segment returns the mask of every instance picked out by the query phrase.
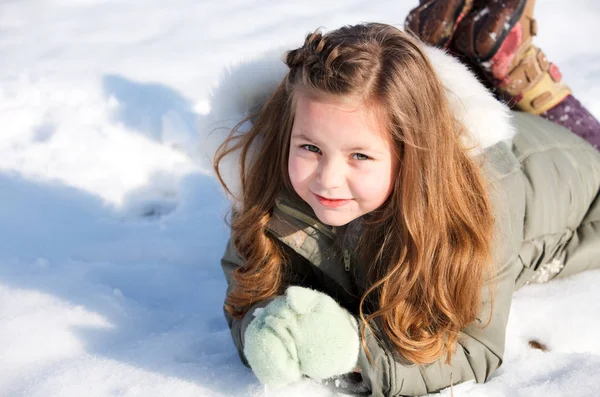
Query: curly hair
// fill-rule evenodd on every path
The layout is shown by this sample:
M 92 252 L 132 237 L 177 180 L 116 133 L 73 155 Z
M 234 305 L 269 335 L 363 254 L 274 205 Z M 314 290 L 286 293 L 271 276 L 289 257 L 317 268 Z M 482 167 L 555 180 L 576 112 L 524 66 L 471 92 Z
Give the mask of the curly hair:
M 468 152 L 461 139 L 464 129 L 450 111 L 445 90 L 418 40 L 390 25 L 371 23 L 345 27 L 323 34 L 318 30 L 309 34 L 301 47 L 288 52 L 284 59 L 290 70 L 272 95 L 253 118 L 253 126 L 249 132 L 241 134 L 234 129 L 218 151 L 214 165 L 218 176 L 220 159 L 235 151 L 240 151 L 240 172 L 242 184 L 241 205 L 232 221 L 232 233 L 235 245 L 246 264 L 234 272 L 236 287 L 226 298 L 226 311 L 239 318 L 256 302 L 282 292 L 287 261 L 277 241 L 266 231 L 277 194 L 283 189 L 293 192 L 287 168 L 290 137 L 295 111 L 295 94 L 301 91 L 328 97 L 356 97 L 378 110 L 400 162 L 390 196 L 381 207 L 363 217 L 364 230 L 356 246 L 356 251 L 367 270 L 366 288 L 360 302 L 363 346 L 365 328 L 377 321 L 379 332 L 401 357 L 418 364 L 432 362 L 445 354 L 449 362 L 460 331 L 475 320 L 479 312 L 483 284 L 492 271 L 492 248 L 494 217 L 480 165 Z

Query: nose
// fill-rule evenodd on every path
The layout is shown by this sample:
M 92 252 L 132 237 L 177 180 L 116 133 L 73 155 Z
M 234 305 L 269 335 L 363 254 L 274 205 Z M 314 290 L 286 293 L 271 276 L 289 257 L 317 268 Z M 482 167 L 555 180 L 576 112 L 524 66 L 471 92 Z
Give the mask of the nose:
M 345 180 L 345 168 L 343 164 L 341 164 L 333 159 L 322 159 L 319 164 L 318 173 L 318 181 L 321 186 L 326 189 L 332 189 L 344 186 Z

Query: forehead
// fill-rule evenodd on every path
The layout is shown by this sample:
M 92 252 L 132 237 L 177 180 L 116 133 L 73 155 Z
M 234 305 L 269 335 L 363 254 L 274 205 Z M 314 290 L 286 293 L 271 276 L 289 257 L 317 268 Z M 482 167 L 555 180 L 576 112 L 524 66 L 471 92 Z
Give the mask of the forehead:
M 342 136 L 346 139 L 353 138 L 364 140 L 372 140 L 380 143 L 389 139 L 380 111 L 376 106 L 367 104 L 362 98 L 346 97 L 322 97 L 300 93 L 295 96 L 295 111 L 293 135 L 306 134 L 316 137 L 325 134 Z

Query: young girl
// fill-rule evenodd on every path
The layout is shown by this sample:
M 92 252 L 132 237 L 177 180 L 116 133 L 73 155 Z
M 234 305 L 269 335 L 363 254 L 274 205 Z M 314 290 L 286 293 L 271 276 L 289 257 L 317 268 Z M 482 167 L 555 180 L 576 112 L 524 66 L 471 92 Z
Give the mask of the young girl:
M 529 282 L 540 282 L 600 266 L 600 155 L 594 147 L 563 127 L 530 114 L 507 111 L 460 62 L 393 27 L 380 24 L 367 24 L 341 28 L 323 35 L 319 31 L 309 34 L 301 47 L 287 53 L 283 72 L 262 61 L 231 75 L 225 90 L 214 98 L 226 102 L 227 110 L 213 108 L 213 118 L 245 112 L 250 115 L 236 126 L 215 155 L 217 175 L 234 200 L 230 238 L 222 263 L 228 286 L 224 309 L 234 342 L 244 364 L 250 366 L 261 382 L 276 388 L 307 377 L 319 380 L 360 372 L 366 394 L 374 396 L 420 395 L 472 379 L 484 383 L 502 363 L 506 327 L 513 290 Z M 231 88 L 237 87 L 241 95 L 232 97 Z

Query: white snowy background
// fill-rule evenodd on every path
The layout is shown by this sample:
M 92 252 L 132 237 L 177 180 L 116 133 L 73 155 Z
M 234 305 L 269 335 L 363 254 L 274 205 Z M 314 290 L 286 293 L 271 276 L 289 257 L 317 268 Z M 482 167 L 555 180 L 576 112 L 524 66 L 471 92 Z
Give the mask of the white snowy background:
M 225 286 L 219 263 L 228 233 L 223 221 L 228 205 L 199 155 L 198 120 L 210 110 L 210 92 L 224 67 L 283 45 L 300 43 L 306 33 L 320 26 L 328 30 L 350 22 L 379 21 L 399 25 L 417 0 L 376 1 L 358 0 L 313 1 L 241 0 L 200 1 L 188 0 L 2 0 L 0 7 L 0 397 L 107 396 L 267 396 L 238 358 L 221 310 Z M 506 362 L 488 384 L 469 383 L 454 387 L 455 396 L 599 396 L 600 383 L 600 271 L 584 273 L 569 280 L 525 288 L 516 294 L 508 332 Z M 595 115 L 600 116 L 600 4 L 595 0 L 537 0 L 537 16 L 541 35 L 535 40 L 560 67 L 575 93 Z M 306 381 L 276 394 L 283 396 L 331 396 L 330 392 Z M 549 345 L 550 353 L 531 350 L 526 344 L 533 337 Z

